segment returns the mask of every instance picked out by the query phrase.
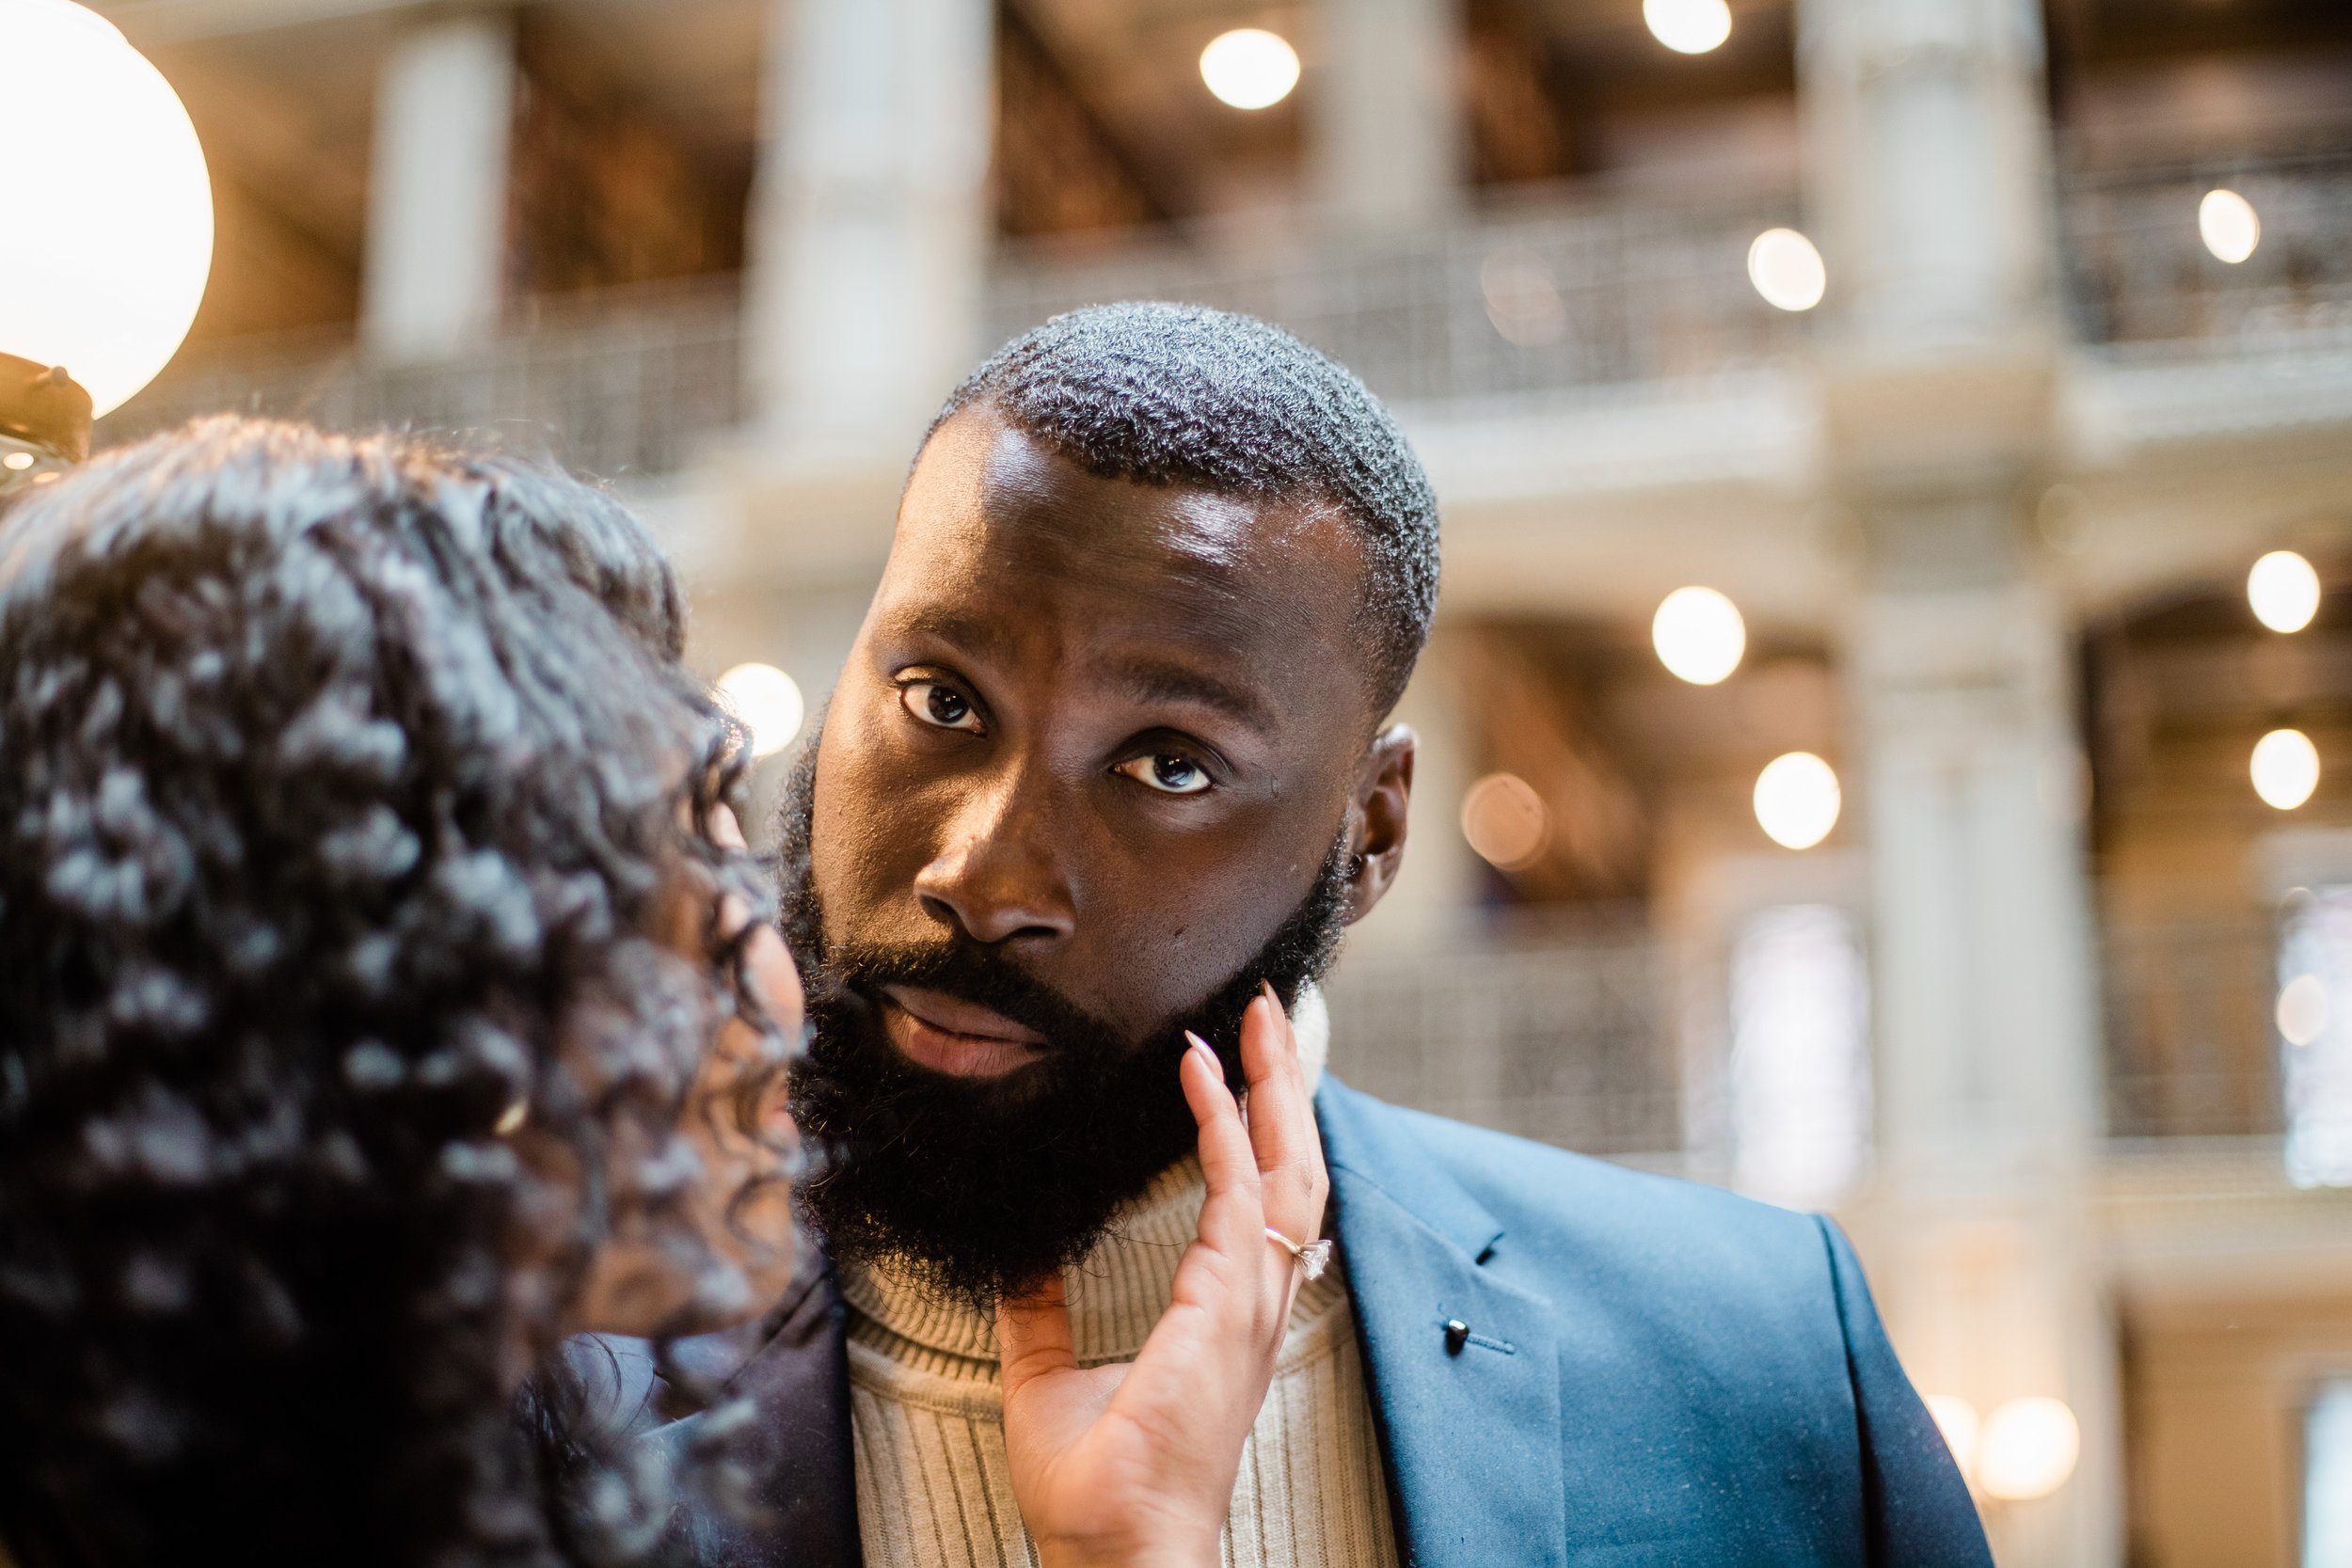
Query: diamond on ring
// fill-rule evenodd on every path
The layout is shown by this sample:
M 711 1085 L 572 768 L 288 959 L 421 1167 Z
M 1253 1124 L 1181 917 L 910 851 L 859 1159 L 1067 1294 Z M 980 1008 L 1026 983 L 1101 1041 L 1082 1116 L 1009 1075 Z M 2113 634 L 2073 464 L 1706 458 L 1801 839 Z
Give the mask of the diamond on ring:
M 1320 1239 L 1302 1245 L 1273 1227 L 1265 1227 L 1266 1236 L 1288 1250 L 1297 1262 L 1306 1280 L 1312 1281 L 1324 1273 L 1331 1258 L 1333 1243 L 1329 1239 Z

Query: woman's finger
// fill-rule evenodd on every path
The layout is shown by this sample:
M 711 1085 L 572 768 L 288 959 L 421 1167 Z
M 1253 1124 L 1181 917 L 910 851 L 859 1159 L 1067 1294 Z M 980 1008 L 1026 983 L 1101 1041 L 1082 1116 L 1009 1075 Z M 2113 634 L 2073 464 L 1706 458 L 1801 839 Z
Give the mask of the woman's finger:
M 1248 1084 L 1251 1114 L 1248 1124 L 1254 1160 L 1261 1174 L 1265 1224 L 1302 1244 L 1320 1236 L 1327 1181 L 1318 1132 L 1293 1028 L 1269 987 L 1244 1010 L 1241 1061 Z
M 1199 1226 L 1199 1240 L 1221 1255 L 1248 1265 L 1265 1246 L 1259 1171 L 1249 1137 L 1214 1053 L 1197 1037 L 1188 1035 L 1189 1043 L 1179 1071 L 1184 1091 L 1199 1128 L 1199 1152 L 1208 1194 Z

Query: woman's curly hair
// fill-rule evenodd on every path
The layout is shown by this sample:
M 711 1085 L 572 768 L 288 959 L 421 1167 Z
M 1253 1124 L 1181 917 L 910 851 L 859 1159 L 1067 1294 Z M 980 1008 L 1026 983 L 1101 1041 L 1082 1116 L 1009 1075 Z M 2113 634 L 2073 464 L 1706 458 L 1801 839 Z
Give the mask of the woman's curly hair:
M 737 783 L 731 725 L 679 663 L 684 614 L 675 580 L 644 529 L 605 495 L 523 463 L 225 418 L 120 451 L 0 515 L 0 1536 L 27 1568 L 222 1557 L 255 1563 L 558 1562 L 589 1556 L 515 1414 L 516 1382 L 555 1348 L 591 1253 L 620 1226 L 657 1222 L 698 1169 L 679 1117 L 713 1031 L 731 1015 L 766 1031 L 714 911 L 699 964 L 660 940 L 679 892 L 767 916 L 764 878 L 704 830 Z M 686 1266 L 724 1273 L 717 1255 L 664 1234 Z M 516 1128 L 558 1160 L 519 1158 Z

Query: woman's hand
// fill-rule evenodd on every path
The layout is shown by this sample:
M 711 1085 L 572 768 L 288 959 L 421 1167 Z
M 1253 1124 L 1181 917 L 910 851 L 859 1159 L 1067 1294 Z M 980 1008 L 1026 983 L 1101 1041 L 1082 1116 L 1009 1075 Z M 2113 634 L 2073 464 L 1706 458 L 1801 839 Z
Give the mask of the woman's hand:
M 1025 1524 L 1047 1568 L 1215 1568 L 1244 1443 L 1265 1398 L 1300 1275 L 1295 1259 L 1265 1233 L 1269 1227 L 1302 1243 L 1319 1237 L 1328 1186 L 1319 1138 L 1290 1022 L 1268 989 L 1244 1011 L 1240 1057 L 1248 1087 L 1246 1123 L 1212 1052 L 1196 1040 L 1180 1065 L 1183 1091 L 1196 1117 L 1207 1195 L 1197 1235 L 1175 1274 L 1172 1302 L 1134 1362 L 1085 1369 L 1076 1362 L 1060 1275 L 998 1310 L 1006 1435 L 1013 1488 Z

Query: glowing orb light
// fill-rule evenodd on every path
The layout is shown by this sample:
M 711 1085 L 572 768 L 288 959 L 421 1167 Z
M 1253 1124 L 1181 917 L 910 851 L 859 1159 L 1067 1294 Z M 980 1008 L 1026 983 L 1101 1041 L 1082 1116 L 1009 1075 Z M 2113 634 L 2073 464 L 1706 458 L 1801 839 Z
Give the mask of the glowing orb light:
M 2271 731 L 2258 741 L 2250 756 L 2249 772 L 2256 793 L 2266 804 L 2282 811 L 2295 809 L 2305 803 L 2315 791 L 2321 773 L 2320 761 L 2313 742 L 2299 730 L 2289 728 Z
M 1205 47 L 1200 58 L 1200 76 L 1212 94 L 1229 106 L 1246 110 L 1263 109 L 1280 102 L 1292 92 L 1300 78 L 1300 61 L 1293 46 L 1279 35 L 1258 28 L 1242 28 L 1221 34 Z
M 1704 54 L 1722 46 L 1732 31 L 1732 17 L 1725 0 L 1644 0 L 1644 20 L 1655 38 L 1671 50 L 1687 55 Z
M 2270 629 L 2283 633 L 2298 632 L 2312 621 L 2320 603 L 2322 591 L 2318 576 L 2309 561 L 2292 550 L 2275 550 L 2261 557 L 2249 572 L 2246 587 L 2249 604 L 2258 619 Z
M 805 717 L 805 703 L 800 689 L 788 674 L 771 664 L 744 663 L 726 671 L 714 685 L 718 699 L 750 733 L 752 756 L 765 757 L 785 750 L 798 736 Z
M 1539 860 L 1549 840 L 1549 811 L 1534 787 L 1515 774 L 1501 772 L 1483 777 L 1465 793 L 1461 816 L 1462 832 L 1475 852 L 1499 868 L 1506 871 L 1525 869 Z
M 1802 312 L 1819 306 L 1826 291 L 1826 268 L 1819 251 L 1807 237 L 1792 229 L 1775 228 L 1759 234 L 1751 245 L 1747 263 L 1750 281 L 1766 302 L 1784 311 Z
M 1842 792 L 1836 772 L 1823 759 L 1810 752 L 1795 752 L 1777 757 L 1758 774 L 1752 798 L 1758 825 L 1776 843 L 1792 849 L 1806 849 L 1821 842 L 1836 825 L 1842 806 Z
M 2247 261 L 2260 245 L 2261 224 L 2255 209 L 2242 195 L 2224 187 L 2209 191 L 2201 199 L 2199 210 L 2199 231 L 2208 250 L 2224 263 L 2236 264 Z
M 2053 1494 L 2073 1473 L 2080 1453 L 2080 1430 L 2073 1411 L 2060 1401 L 2041 1396 L 2013 1399 L 1994 1410 L 1984 1422 L 1978 1453 L 1978 1482 L 1988 1496 L 2006 1501 L 2030 1500 Z
M 2304 974 L 2296 976 L 2280 991 L 2275 1009 L 2275 1022 L 2281 1037 L 2292 1046 L 2302 1047 L 2313 1043 L 2327 1031 L 2330 1010 L 2327 985 L 2315 974 Z
M 65 370 L 91 397 L 95 417 L 128 401 L 164 367 L 184 338 L 203 295 L 213 252 L 214 211 L 206 162 L 188 115 L 169 83 L 103 17 L 69 0 L 0 0 L 0 60 L 7 64 L 0 93 L 0 145 L 16 150 L 7 167 L 7 222 L 0 222 L 0 352 Z
M 1661 603 L 1652 621 L 1652 644 L 1664 666 L 1681 680 L 1699 685 L 1717 685 L 1737 669 L 1745 648 L 1744 622 L 1735 604 L 1722 593 L 1708 587 L 1692 586 L 1677 589 Z

